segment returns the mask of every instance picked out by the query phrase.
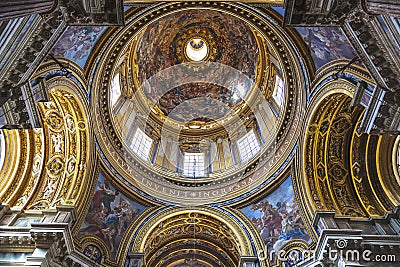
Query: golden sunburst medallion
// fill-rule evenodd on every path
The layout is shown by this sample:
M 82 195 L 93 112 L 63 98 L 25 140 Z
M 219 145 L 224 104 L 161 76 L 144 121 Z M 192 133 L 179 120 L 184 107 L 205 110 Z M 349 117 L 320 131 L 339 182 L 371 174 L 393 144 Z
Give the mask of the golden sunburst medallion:
M 216 61 L 219 57 L 219 50 L 218 45 L 216 41 L 217 37 L 213 29 L 206 26 L 190 25 L 178 33 L 175 39 L 174 45 L 175 57 L 178 63 L 195 63 L 188 65 L 194 70 L 198 70 L 199 68 L 198 64 L 194 64 L 201 62 L 203 63 L 208 62 L 212 62 Z

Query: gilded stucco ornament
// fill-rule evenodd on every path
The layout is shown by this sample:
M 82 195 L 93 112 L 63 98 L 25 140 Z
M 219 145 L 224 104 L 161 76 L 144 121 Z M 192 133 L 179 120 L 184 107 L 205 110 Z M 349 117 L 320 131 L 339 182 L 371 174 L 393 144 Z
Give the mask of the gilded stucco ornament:
M 84 202 L 83 196 L 89 193 L 86 189 L 90 183 L 90 179 L 86 179 L 88 172 L 86 166 L 90 166 L 90 156 L 93 151 L 90 141 L 91 130 L 86 127 L 88 123 L 87 108 L 81 98 L 77 84 L 63 76 L 45 80 L 49 96 L 49 102 L 39 102 L 38 107 L 44 128 L 24 131 L 12 130 L 8 131 L 10 139 L 8 141 L 8 146 L 16 147 L 8 150 L 12 152 L 10 158 L 18 159 L 8 168 L 3 170 L 0 175 L 8 178 L 0 181 L 8 181 L 11 186 L 1 185 L 1 188 L 6 189 L 8 193 L 1 194 L 2 202 L 6 203 L 11 207 L 27 210 L 40 210 L 54 209 L 58 206 L 63 205 L 72 206 L 80 210 Z M 36 75 L 40 75 L 57 67 L 50 63 L 42 66 Z M 14 173 L 7 174 L 8 170 Z
M 131 245 L 130 252 L 145 252 L 154 264 L 163 259 L 156 256 L 163 254 L 160 251 L 168 250 L 174 244 L 191 251 L 193 250 L 192 243 L 193 235 L 197 235 L 200 244 L 202 239 L 206 244 L 203 248 L 206 250 L 214 246 L 214 251 L 207 252 L 211 255 L 217 252 L 231 260 L 237 261 L 239 256 L 250 256 L 255 254 L 252 248 L 251 240 L 246 231 L 233 217 L 226 214 L 226 211 L 205 207 L 193 207 L 189 208 L 181 207 L 170 208 L 159 212 L 140 227 L 136 227 L 130 239 Z M 258 249 L 262 249 L 262 244 L 255 243 Z M 202 249 L 198 246 L 199 255 Z M 187 241 L 180 244 L 179 240 Z M 188 255 L 189 259 L 194 255 Z
M 68 86 L 74 86 L 66 81 L 53 81 L 54 86 L 50 92 L 50 97 L 53 105 L 43 104 L 39 106 L 44 117 L 46 139 L 49 143 L 47 151 L 48 162 L 46 164 L 46 170 L 42 184 L 42 190 L 30 204 L 28 208 L 39 209 L 48 208 L 52 206 L 61 204 L 68 205 L 73 205 L 76 201 L 75 197 L 80 189 L 82 175 L 85 176 L 85 170 L 80 170 L 75 166 L 86 161 L 86 139 L 88 136 L 86 129 L 81 129 L 75 134 L 76 125 L 78 122 L 85 119 L 84 114 L 73 95 L 69 92 Z M 48 84 L 49 86 L 53 83 L 49 80 Z
M 220 50 L 217 43 L 217 36 L 213 29 L 208 27 L 204 27 L 195 25 L 189 26 L 179 32 L 174 41 L 174 46 L 176 60 L 180 63 L 187 62 L 212 61 L 216 61 L 220 54 Z M 193 70 L 196 70 L 196 64 L 191 64 Z
M 320 70 L 314 82 L 313 94 L 307 113 L 307 121 L 305 125 L 306 133 L 302 141 L 300 161 L 301 171 L 297 175 L 300 193 L 309 196 L 303 204 L 305 208 L 309 210 L 308 214 L 312 214 L 317 211 L 334 211 L 337 216 L 350 216 L 355 218 L 382 217 L 393 208 L 394 203 L 398 203 L 398 195 L 394 194 L 396 186 L 392 186 L 395 179 L 393 173 L 384 167 L 387 153 L 383 152 L 385 148 L 392 147 L 393 137 L 373 137 L 357 132 L 363 116 L 363 110 L 359 107 L 352 107 L 351 104 L 353 95 L 356 90 L 356 81 L 362 80 L 373 86 L 374 82 L 363 68 L 352 66 L 341 76 L 334 80 L 329 77 L 347 62 L 337 60 L 333 65 Z
M 108 47 L 114 48 L 103 52 L 99 57 L 99 63 L 93 71 L 93 90 L 92 98 L 96 123 L 96 132 L 100 148 L 107 161 L 132 189 L 142 191 L 150 198 L 154 197 L 161 202 L 187 204 L 198 204 L 222 202 L 245 197 L 247 193 L 269 182 L 274 182 L 279 176 L 273 176 L 288 157 L 295 145 L 304 110 L 304 77 L 299 70 L 301 66 L 288 36 L 280 33 L 279 27 L 252 10 L 232 3 L 187 3 L 183 5 L 176 3 L 166 3 L 135 19 L 127 22 L 127 26 L 106 41 Z M 219 14 L 250 28 L 248 32 L 260 59 L 252 62 L 240 61 L 243 66 L 255 64 L 254 72 L 251 67 L 247 77 L 253 86 L 247 96 L 220 116 L 206 118 L 200 114 L 190 119 L 181 118 L 178 113 L 173 113 L 174 107 L 160 97 L 147 87 L 142 88 L 140 84 L 147 80 L 150 85 L 159 78 L 172 77 L 191 63 L 175 64 L 161 71 L 159 76 L 150 68 L 164 64 L 167 60 L 174 59 L 173 48 L 168 55 L 163 53 L 156 57 L 146 58 L 145 53 L 138 57 L 136 51 L 145 44 L 148 48 L 161 46 L 168 53 L 169 49 L 165 42 L 147 43 L 145 38 L 158 30 L 157 25 L 162 24 L 161 11 L 164 17 L 189 12 L 195 21 L 199 17 L 196 12 Z M 259 112 L 257 108 L 271 100 L 271 81 L 276 80 L 271 76 L 276 74 L 280 68 L 282 77 L 285 82 L 285 99 L 280 116 L 271 122 L 270 131 L 265 126 L 266 139 L 261 152 L 247 163 L 234 165 L 228 155 L 220 152 L 229 147 L 229 137 L 234 143 L 249 129 L 255 125 L 255 121 L 268 115 L 260 112 L 256 117 L 252 114 Z M 174 168 L 179 162 L 169 156 L 183 143 L 182 140 L 188 140 L 187 146 L 197 145 L 204 138 L 211 140 L 210 151 L 219 151 L 215 154 L 225 161 L 212 166 L 218 170 L 208 177 L 198 179 L 199 186 L 195 186 L 194 182 L 176 173 Z M 155 157 L 155 163 L 147 162 L 137 158 L 127 142 L 129 132 L 134 133 L 138 127 L 149 137 L 156 137 L 152 143 L 165 151 L 174 151 L 163 158 Z M 122 95 L 127 86 L 134 89 L 134 94 L 116 104 L 119 110 L 134 110 L 129 114 L 123 115 L 110 106 L 110 87 L 113 77 L 119 73 Z M 211 42 L 205 35 L 199 36 L 190 36 L 200 40 L 195 46 L 201 49 L 201 38 L 209 46 Z M 276 68 L 272 67 L 269 58 L 270 53 L 277 57 Z M 221 60 L 229 60 L 229 54 L 221 52 Z M 221 100 L 204 97 L 199 91 L 199 97 L 206 101 Z M 216 142 L 217 137 L 230 136 L 219 143 Z M 173 37 L 179 28 L 174 26 L 170 32 Z M 206 61 L 212 67 L 219 66 L 217 62 Z M 179 101 L 184 100 L 186 94 L 182 94 L 182 99 L 175 103 L 180 107 Z M 231 71 L 236 69 L 224 66 L 225 70 Z M 142 57 L 148 64 L 140 64 Z M 172 93 L 168 90 L 161 95 L 167 95 Z M 196 104 L 189 107 L 196 111 Z M 149 97 L 160 100 L 153 102 Z M 135 126 L 129 131 L 129 124 Z M 161 31 L 160 36 L 168 34 Z M 178 78 L 171 82 L 180 82 Z M 154 58 L 157 62 L 150 64 Z M 208 82 L 204 79 L 199 82 Z

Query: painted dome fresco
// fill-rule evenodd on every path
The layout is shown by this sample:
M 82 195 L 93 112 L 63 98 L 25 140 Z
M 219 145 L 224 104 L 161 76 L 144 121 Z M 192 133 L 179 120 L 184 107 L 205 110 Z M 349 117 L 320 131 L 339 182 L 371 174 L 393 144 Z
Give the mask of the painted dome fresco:
M 281 33 L 277 25 L 251 11 L 229 4 L 211 8 L 193 3 L 195 7 L 183 6 L 178 8 L 168 4 L 162 12 L 156 9 L 127 23 L 127 27 L 109 34 L 106 47 L 113 48 L 104 51 L 94 72 L 94 88 L 98 88 L 98 122 L 99 132 L 104 134 L 98 141 L 110 163 L 127 183 L 148 195 L 156 195 L 158 200 L 184 204 L 233 199 L 237 196 L 246 197 L 242 192 L 273 182 L 274 173 L 280 170 L 293 149 L 299 127 L 298 113 L 303 111 L 302 76 L 295 69 L 301 67 L 291 48 L 291 40 Z
M 257 41 L 250 26 L 240 19 L 229 14 L 218 11 L 202 9 L 198 10 L 187 10 L 168 15 L 152 23 L 144 29 L 137 46 L 136 51 L 138 69 L 137 73 L 138 83 L 143 84 L 150 79 L 161 78 L 157 74 L 163 71 L 173 73 L 168 78 L 157 82 L 159 86 L 153 86 L 151 90 L 145 91 L 146 96 L 167 116 L 178 121 L 197 120 L 207 121 L 222 118 L 228 111 L 242 101 L 247 95 L 255 81 L 259 53 Z M 230 77 L 224 73 L 228 67 L 238 71 Z M 205 62 L 213 62 L 213 67 L 205 66 Z M 176 66 L 182 63 L 185 67 Z M 170 67 L 174 71 L 167 71 Z M 196 101 L 189 101 L 196 98 Z
M 322 9 L 298 0 L 233 1 L 45 0 L 30 1 L 17 0 L 0 2 L 0 173 L 0 266 L 204 267 L 373 266 L 376 260 L 394 267 L 400 256 L 400 68 L 400 19 L 393 10 L 400 9 L 400 0 L 380 8 L 382 15 L 374 15 L 369 5 L 383 0 L 323 1 Z

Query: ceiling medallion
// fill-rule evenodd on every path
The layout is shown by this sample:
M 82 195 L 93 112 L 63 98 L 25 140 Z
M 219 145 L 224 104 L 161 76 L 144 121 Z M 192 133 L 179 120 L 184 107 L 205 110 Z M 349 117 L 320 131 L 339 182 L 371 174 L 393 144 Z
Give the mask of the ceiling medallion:
M 187 43 L 185 53 L 186 51 L 186 57 L 190 60 L 197 62 L 202 61 L 207 57 L 208 53 L 208 46 L 206 42 L 201 38 L 193 38 Z
M 215 62 L 220 56 L 220 50 L 216 41 L 217 39 L 216 34 L 212 28 L 204 26 L 201 26 L 196 23 L 195 24 L 191 24 L 186 27 L 175 36 L 173 44 L 174 52 L 176 60 L 178 64 L 185 63 L 194 63 L 192 64 L 188 64 L 188 67 L 196 71 L 197 71 L 206 66 L 205 62 Z M 195 64 L 200 62 L 203 64 Z

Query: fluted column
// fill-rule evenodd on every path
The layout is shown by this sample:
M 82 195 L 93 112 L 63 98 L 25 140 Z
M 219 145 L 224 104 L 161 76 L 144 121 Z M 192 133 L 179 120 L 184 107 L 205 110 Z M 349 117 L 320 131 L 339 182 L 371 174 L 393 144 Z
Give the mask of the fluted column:
M 0 1 L 0 21 L 5 20 L 21 17 L 29 15 L 49 12 L 53 10 L 56 6 L 58 0 L 6 0 L 4 1 Z
M 371 14 L 380 15 L 378 14 L 385 15 L 389 15 L 395 17 L 399 17 L 400 19 L 400 1 L 398 0 L 363 0 L 363 4 L 365 11 Z

